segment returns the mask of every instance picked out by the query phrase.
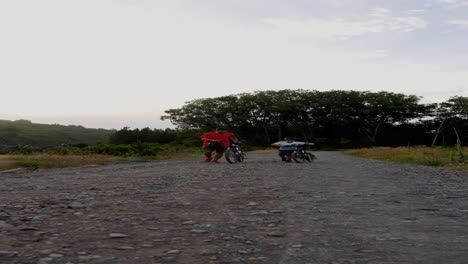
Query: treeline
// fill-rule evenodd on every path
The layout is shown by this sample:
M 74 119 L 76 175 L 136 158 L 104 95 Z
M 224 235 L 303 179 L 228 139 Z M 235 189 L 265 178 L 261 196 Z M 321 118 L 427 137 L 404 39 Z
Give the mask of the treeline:
M 138 129 L 133 129 L 133 130 L 128 127 L 124 127 L 123 129 L 119 130 L 112 134 L 109 138 L 109 143 L 114 145 L 123 144 L 146 143 L 156 143 L 162 145 L 183 146 L 188 147 L 199 146 L 201 143 L 200 135 L 204 133 L 201 129 L 152 129 L 148 128 Z
M 321 146 L 344 147 L 358 147 L 379 145 L 386 146 L 429 145 L 453 145 L 460 141 L 466 145 L 468 140 L 468 97 L 454 97 L 440 104 L 420 104 L 421 97 L 389 92 L 349 91 L 339 91 L 281 90 L 279 91 L 263 91 L 231 95 L 214 98 L 199 99 L 188 102 L 180 108 L 166 110 L 162 120 L 169 120 L 179 128 L 172 133 L 178 134 L 182 131 L 210 131 L 219 126 L 225 126 L 252 144 L 267 145 L 286 136 L 294 136 L 302 140 L 318 142 Z M 145 133 L 149 133 L 149 129 L 144 132 L 139 131 L 142 141 Z M 159 137 L 155 135 L 153 140 Z M 125 132 L 119 131 L 115 134 Z
M 10 121 L 0 120 L 0 145 L 32 145 L 41 146 L 83 143 L 83 147 L 90 145 L 97 147 L 93 151 L 100 153 L 118 153 L 125 155 L 143 154 L 148 155 L 163 151 L 167 147 L 173 150 L 181 148 L 199 147 L 201 143 L 199 136 L 220 126 L 226 126 L 240 138 L 246 140 L 250 146 L 266 146 L 287 136 L 295 136 L 300 140 L 317 142 L 319 146 L 346 148 L 373 146 L 442 145 L 454 145 L 459 141 L 464 145 L 468 145 L 468 97 L 455 97 L 438 104 L 422 104 L 418 96 L 386 92 L 336 91 L 280 90 L 238 94 L 212 98 L 199 99 L 188 102 L 180 108 L 167 110 L 162 119 L 171 121 L 178 128 L 174 129 L 131 129 L 127 127 L 119 130 L 90 129 L 79 126 L 70 126 L 35 124 L 26 120 Z M 152 149 L 148 154 L 145 149 Z M 104 143 L 96 145 L 96 141 Z
M 79 126 L 73 126 L 37 124 L 27 120 L 7 121 L 9 120 L 0 120 L 0 145 L 24 145 L 45 146 L 63 144 L 71 144 L 80 143 L 93 144 L 98 141 L 107 143 L 110 135 L 111 135 L 115 132 L 114 130 L 98 129 L 92 129 Z

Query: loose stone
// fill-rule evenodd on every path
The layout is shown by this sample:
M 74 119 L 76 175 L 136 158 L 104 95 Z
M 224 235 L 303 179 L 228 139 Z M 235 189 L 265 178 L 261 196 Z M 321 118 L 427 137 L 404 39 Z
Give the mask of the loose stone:
M 87 261 L 88 260 L 97 259 L 102 257 L 98 255 L 90 255 L 88 256 L 79 256 L 79 260 Z
M 0 257 L 2 256 L 9 257 L 13 257 L 17 255 L 18 253 L 19 252 L 9 251 L 0 251 Z
M 192 230 L 191 232 L 195 234 L 204 234 L 209 232 L 205 230 L 204 230 Z
M 39 254 L 43 255 L 47 255 L 52 254 L 53 250 L 43 250 L 39 252 L 41 253 Z
M 286 232 L 280 231 L 273 231 L 269 233 L 268 232 L 268 236 L 275 237 L 282 237 L 286 236 Z
M 273 210 L 271 211 L 270 212 L 270 213 L 275 214 L 282 214 L 285 212 L 281 210 Z
M 124 247 L 119 247 L 116 249 L 121 250 L 134 250 L 134 248 L 130 246 L 122 246 Z
M 368 249 L 364 249 L 360 248 L 362 249 L 355 250 L 356 252 L 363 253 L 374 253 L 378 252 L 376 250 Z
M 171 250 L 166 253 L 168 254 L 180 254 L 180 251 L 178 250 Z
M 5 220 L 11 217 L 10 216 L 8 213 L 4 212 L 0 212 L 0 220 Z
M 70 203 L 68 206 L 68 208 L 73 209 L 83 209 L 88 207 L 82 204 L 77 202 L 72 202 L 74 203 Z
M 118 233 L 113 233 L 109 234 L 109 237 L 112 238 L 123 238 L 128 237 L 127 235 Z
M 38 230 L 38 228 L 32 227 L 22 227 L 18 230 L 25 231 L 34 231 Z
M 46 215 L 38 215 L 40 216 L 36 216 L 31 219 L 34 221 L 42 221 L 50 219 L 50 216 Z
M 14 228 L 15 227 L 3 221 L 0 221 L 0 230 L 3 229 L 9 230 Z
M 50 257 L 46 257 L 48 258 L 43 258 L 39 259 L 39 263 L 38 261 L 39 264 L 48 263 L 52 262 L 54 259 Z

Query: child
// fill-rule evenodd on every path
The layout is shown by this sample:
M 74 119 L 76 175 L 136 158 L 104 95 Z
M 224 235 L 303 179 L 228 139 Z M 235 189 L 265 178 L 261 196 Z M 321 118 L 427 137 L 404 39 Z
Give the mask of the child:
M 270 145 L 280 147 L 279 152 L 279 156 L 281 157 L 282 161 L 291 162 L 292 162 L 291 157 L 292 153 L 297 150 L 297 146 L 300 145 L 315 145 L 314 143 L 304 142 L 295 141 L 295 137 L 287 137 L 283 140 L 285 141 L 280 141 L 272 144 Z
M 229 145 L 229 141 L 231 138 L 234 142 L 238 142 L 238 140 L 234 134 L 227 132 L 227 128 L 219 127 L 221 128 L 216 128 L 216 132 L 210 132 L 203 134 L 200 138 L 204 141 L 202 149 L 206 158 L 204 162 L 209 162 L 218 163 L 218 161 L 222 156 L 227 149 Z M 216 154 L 214 158 L 212 158 L 212 152 L 216 151 Z

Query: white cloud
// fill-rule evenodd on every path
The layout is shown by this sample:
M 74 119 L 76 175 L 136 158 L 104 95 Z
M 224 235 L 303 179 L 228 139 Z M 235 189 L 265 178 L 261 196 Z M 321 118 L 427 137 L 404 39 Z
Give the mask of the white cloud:
M 455 4 L 459 1 L 457 0 L 438 0 L 442 3 L 451 4 Z
M 437 1 L 446 7 L 451 8 L 452 8 L 468 6 L 468 1 L 464 0 L 439 0 Z
M 366 54 L 365 54 L 361 57 L 366 58 L 385 58 L 390 56 L 388 50 L 374 50 L 376 51 Z
M 468 29 L 468 20 L 451 20 L 446 22 L 447 24 L 460 26 Z
M 413 15 L 421 15 L 426 13 L 426 10 L 424 9 L 413 9 L 415 10 L 411 10 L 407 11 L 408 14 Z
M 265 23 L 274 26 L 282 31 L 301 36 L 311 37 L 315 39 L 336 40 L 345 40 L 354 37 L 362 36 L 373 33 L 396 32 L 409 32 L 420 29 L 426 28 L 428 23 L 424 20 L 418 17 L 411 16 L 405 17 L 398 17 L 390 15 L 390 10 L 383 8 L 375 8 L 367 19 L 359 21 L 346 21 L 342 19 L 320 19 L 294 20 L 278 18 L 272 18 L 264 19 Z

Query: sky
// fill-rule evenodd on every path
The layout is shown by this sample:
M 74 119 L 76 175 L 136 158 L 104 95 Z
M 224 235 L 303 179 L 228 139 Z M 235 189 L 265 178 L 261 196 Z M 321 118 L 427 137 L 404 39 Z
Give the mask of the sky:
M 27 119 L 36 123 L 78 125 L 94 128 L 120 129 L 126 126 L 133 128 L 162 128 L 173 127 L 169 122 L 159 120 L 166 110 L 180 107 L 190 100 L 266 90 L 303 89 L 323 91 L 332 90 L 384 91 L 421 96 L 423 103 L 442 102 L 454 96 L 468 96 L 468 0 L 187 0 L 0 0 L 0 119 L 12 120 Z

